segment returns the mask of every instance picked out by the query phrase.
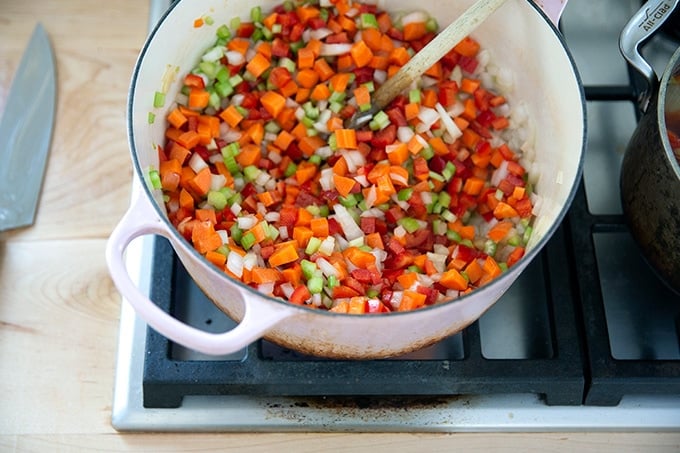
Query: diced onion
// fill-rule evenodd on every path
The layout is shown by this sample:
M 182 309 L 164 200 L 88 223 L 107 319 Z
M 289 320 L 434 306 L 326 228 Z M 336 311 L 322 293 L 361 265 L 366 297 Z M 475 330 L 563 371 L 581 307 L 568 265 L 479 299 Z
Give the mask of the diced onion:
M 226 57 L 229 64 L 232 65 L 240 65 L 244 63 L 245 59 L 244 55 L 237 51 L 227 51 L 224 56 Z
M 429 19 L 429 15 L 424 11 L 418 10 L 419 11 L 414 11 L 404 15 L 401 19 L 401 24 L 406 25 L 412 23 L 424 23 Z
M 352 44 L 348 43 L 334 43 L 330 44 L 324 43 L 320 47 L 320 56 L 337 56 L 349 53 L 352 48 Z
M 436 111 L 438 112 L 443 125 L 450 136 L 451 140 L 448 143 L 453 143 L 456 139 L 462 136 L 462 132 L 455 123 L 441 104 L 437 103 L 435 106 Z
M 208 167 L 208 165 L 202 158 L 198 153 L 194 153 L 191 157 L 188 163 L 192 170 L 196 173 L 200 172 L 203 169 Z
M 340 225 L 344 233 L 347 240 L 352 240 L 364 236 L 363 231 L 359 227 L 350 213 L 345 207 L 340 204 L 336 204 L 334 207 L 335 213 L 335 218 Z
M 237 253 L 229 253 L 227 257 L 226 268 L 236 276 L 240 278 L 243 274 L 243 258 Z

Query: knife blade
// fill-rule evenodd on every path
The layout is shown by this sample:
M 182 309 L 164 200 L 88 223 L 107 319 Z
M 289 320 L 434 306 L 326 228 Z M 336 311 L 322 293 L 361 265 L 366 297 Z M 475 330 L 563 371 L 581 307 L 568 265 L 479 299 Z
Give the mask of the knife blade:
M 56 99 L 56 80 L 55 61 L 48 35 L 41 24 L 37 24 L 15 74 L 0 123 L 0 231 L 31 225 L 34 221 L 51 141 Z

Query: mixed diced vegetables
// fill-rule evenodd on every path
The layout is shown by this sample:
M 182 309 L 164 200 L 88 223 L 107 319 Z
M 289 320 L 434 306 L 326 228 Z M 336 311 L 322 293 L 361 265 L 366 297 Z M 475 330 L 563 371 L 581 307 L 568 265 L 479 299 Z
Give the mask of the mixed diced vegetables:
M 517 135 L 506 98 L 492 86 L 497 78 L 509 76 L 483 74 L 484 50 L 469 36 L 424 74 L 422 79 L 372 118 L 366 126 L 356 130 L 343 126 L 355 112 L 369 110 L 372 92 L 430 40 L 438 30 L 435 19 L 420 11 L 391 15 L 374 5 L 348 0 L 323 0 L 319 3 L 287 1 L 267 13 L 254 6 L 249 20 L 235 19 L 229 24 L 216 25 L 208 17 L 195 20 L 194 26 L 214 26 L 217 38 L 191 73 L 184 75 L 182 91 L 167 114 L 166 144 L 159 148 L 159 167 L 148 172 L 154 188 L 162 191 L 170 221 L 201 255 L 231 277 L 290 303 L 342 313 L 377 313 L 412 310 L 456 298 L 490 282 L 523 257 L 532 229 L 534 193 L 519 148 L 511 139 Z

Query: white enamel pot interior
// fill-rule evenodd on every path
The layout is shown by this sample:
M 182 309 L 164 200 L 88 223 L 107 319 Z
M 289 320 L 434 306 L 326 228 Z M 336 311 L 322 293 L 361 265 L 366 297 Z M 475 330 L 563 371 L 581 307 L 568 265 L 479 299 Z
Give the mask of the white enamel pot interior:
M 538 7 L 526 0 L 509 0 L 472 34 L 489 50 L 496 64 L 510 68 L 515 77 L 515 89 L 506 95 L 512 105 L 524 102 L 532 119 L 533 155 L 534 164 L 529 171 L 541 173 L 535 188 L 543 199 L 534 227 L 532 239 L 522 260 L 493 282 L 459 299 L 415 311 L 360 316 L 333 313 L 296 306 L 264 295 L 228 277 L 205 260 L 181 237 L 167 220 L 164 205 L 145 183 L 133 198 L 130 209 L 111 235 L 107 250 L 107 258 L 112 276 L 120 292 L 150 326 L 175 342 L 208 354 L 222 354 L 236 351 L 260 337 L 301 352 L 319 356 L 356 359 L 379 358 L 398 355 L 427 346 L 458 332 L 476 320 L 496 302 L 546 243 L 563 218 L 573 198 L 581 172 L 585 132 L 585 103 L 578 73 L 559 33 Z M 157 145 L 164 143 L 165 115 L 180 87 L 181 77 L 195 65 L 204 49 L 213 44 L 215 28 L 237 16 L 246 19 L 254 3 L 238 0 L 182 0 L 170 9 L 150 35 L 141 52 L 133 73 L 128 106 L 128 134 L 136 178 L 144 182 L 149 167 L 158 168 Z M 166 314 L 135 287 L 126 272 L 123 257 L 125 248 L 132 239 L 147 234 L 158 234 L 168 239 L 194 281 L 216 305 L 239 323 L 232 331 L 211 335 L 188 326 Z M 471 4 L 473 0 L 429 0 L 417 5 L 432 14 L 440 24 L 447 24 Z M 390 11 L 413 10 L 415 4 L 410 0 L 380 1 L 379 6 Z M 155 91 L 166 91 L 166 107 L 153 109 Z M 193 20 L 208 15 L 214 19 L 214 26 L 193 27 Z M 258 1 L 265 12 L 278 2 L 271 0 Z M 148 112 L 154 112 L 157 121 L 149 125 Z

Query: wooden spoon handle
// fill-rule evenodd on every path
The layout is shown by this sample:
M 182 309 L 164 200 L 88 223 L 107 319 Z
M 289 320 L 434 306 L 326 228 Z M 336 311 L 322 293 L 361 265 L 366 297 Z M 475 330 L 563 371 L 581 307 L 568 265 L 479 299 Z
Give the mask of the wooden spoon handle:
M 439 60 L 505 2 L 507 0 L 479 0 L 470 7 L 460 16 L 432 39 L 425 47 L 418 52 L 393 76 L 377 89 L 372 99 L 372 110 L 379 111 L 385 107 L 400 93 L 407 89 L 412 82 L 418 78 L 434 64 Z

